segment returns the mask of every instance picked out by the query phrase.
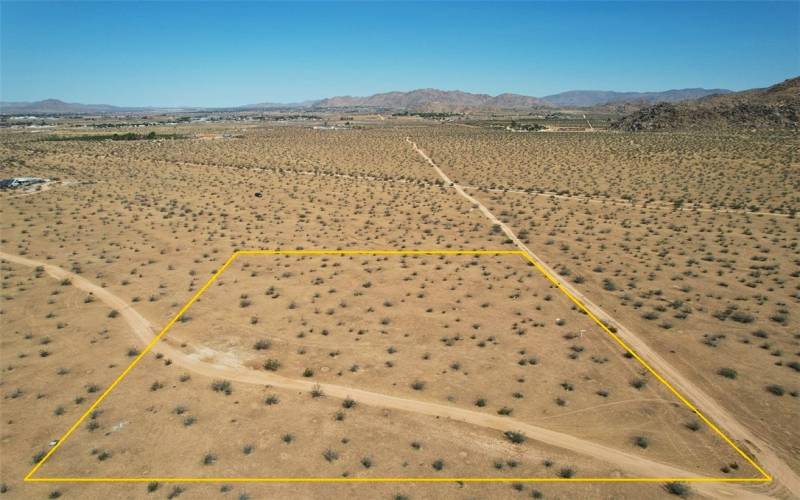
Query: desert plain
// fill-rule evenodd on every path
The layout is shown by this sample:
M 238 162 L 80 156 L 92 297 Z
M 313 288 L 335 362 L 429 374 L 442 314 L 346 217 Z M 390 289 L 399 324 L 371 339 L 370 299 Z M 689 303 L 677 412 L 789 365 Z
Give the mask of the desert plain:
M 346 496 L 357 498 L 792 498 L 798 493 L 800 361 L 799 141 L 795 132 L 626 133 L 603 130 L 518 133 L 474 122 L 365 115 L 325 118 L 348 126 L 323 127 L 312 119 L 195 121 L 141 128 L 119 123 L 113 132 L 135 134 L 133 140 L 116 140 L 81 119 L 45 129 L 0 129 L 0 174 L 49 178 L 46 184 L 0 193 L 2 455 L 0 481 L 7 498 L 320 498 Z M 49 478 L 137 478 L 135 482 L 36 482 Z

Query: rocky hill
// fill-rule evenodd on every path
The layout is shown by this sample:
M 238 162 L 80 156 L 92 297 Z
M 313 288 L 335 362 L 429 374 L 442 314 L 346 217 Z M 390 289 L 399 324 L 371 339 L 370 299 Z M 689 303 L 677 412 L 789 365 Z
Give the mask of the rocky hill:
M 638 110 L 612 123 L 611 128 L 626 131 L 649 131 L 694 130 L 704 129 L 711 130 L 743 130 L 800 129 L 800 76 L 766 88 L 707 97 L 692 102 L 674 103 L 661 103 Z
M 677 89 L 658 92 L 626 92 L 583 90 L 575 90 L 547 96 L 540 99 L 556 107 L 589 107 L 621 103 L 635 103 L 640 106 L 664 102 L 678 102 L 698 99 L 712 95 L 730 94 L 731 90 L 721 89 L 688 88 L 690 89 Z

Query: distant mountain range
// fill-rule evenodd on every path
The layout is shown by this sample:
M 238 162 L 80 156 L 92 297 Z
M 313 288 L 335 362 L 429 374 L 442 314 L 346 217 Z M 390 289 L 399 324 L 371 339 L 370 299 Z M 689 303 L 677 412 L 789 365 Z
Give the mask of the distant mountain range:
M 672 90 L 661 92 L 624 92 L 602 91 L 570 91 L 543 97 L 536 97 L 510 93 L 504 93 L 496 96 L 469 93 L 457 90 L 449 91 L 428 88 L 404 92 L 392 92 L 376 94 L 365 97 L 339 96 L 305 103 L 308 107 L 327 108 L 371 108 L 401 110 L 436 111 L 475 109 L 485 108 L 494 109 L 575 108 L 620 103 L 633 103 L 644 105 L 662 102 L 677 102 L 696 99 L 712 95 L 730 93 L 728 89 L 704 89 L 700 88 Z
M 541 107 L 548 106 L 543 101 L 535 97 L 507 93 L 496 96 L 469 93 L 461 91 L 446 91 L 428 88 L 415 90 L 408 92 L 395 92 L 381 93 L 366 97 L 338 96 L 317 101 L 313 106 L 323 108 L 376 108 L 402 110 L 423 110 L 428 111 L 479 108 L 513 109 Z
M 216 110 L 237 111 L 275 109 L 349 109 L 365 108 L 391 110 L 428 111 L 456 111 L 486 109 L 505 109 L 509 110 L 559 108 L 576 108 L 621 103 L 630 103 L 639 106 L 663 102 L 671 103 L 698 99 L 712 95 L 727 94 L 732 91 L 721 89 L 685 89 L 656 92 L 569 91 L 540 98 L 510 93 L 505 93 L 495 96 L 457 91 L 446 91 L 428 88 L 404 92 L 387 92 L 364 97 L 339 96 L 296 103 L 275 103 L 267 102 L 230 108 L 177 108 L 123 107 L 101 104 L 69 103 L 54 99 L 32 102 L 0 102 L 0 114 L 108 114 L 112 113 L 212 111 Z
M 128 108 L 102 104 L 91 104 L 69 103 L 56 99 L 46 99 L 46 100 L 31 102 L 0 102 L 0 113 L 5 114 L 73 114 L 88 113 L 97 114 L 126 112 L 142 110 L 146 108 Z
M 637 110 L 612 124 L 613 129 L 631 131 L 658 131 L 703 129 L 708 130 L 719 130 L 738 129 L 742 130 L 763 129 L 800 129 L 800 76 L 766 88 L 706 97 L 694 101 L 675 103 L 664 102 Z

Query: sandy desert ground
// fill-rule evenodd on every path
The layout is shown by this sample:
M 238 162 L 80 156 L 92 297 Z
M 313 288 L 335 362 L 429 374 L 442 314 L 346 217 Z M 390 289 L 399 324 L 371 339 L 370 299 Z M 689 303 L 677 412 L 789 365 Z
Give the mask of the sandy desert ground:
M 180 138 L 130 141 L 47 140 L 93 133 L 78 127 L 46 132 L 0 130 L 0 174 L 53 178 L 44 188 L 0 193 L 2 424 L 0 480 L 8 498 L 202 498 L 351 497 L 360 498 L 675 498 L 674 493 L 715 498 L 800 496 L 798 412 L 800 258 L 798 254 L 800 171 L 797 136 L 576 133 L 521 134 L 413 120 L 369 118 L 358 129 L 312 130 L 308 123 L 213 123 L 155 129 Z M 530 251 L 558 280 L 774 477 L 773 483 L 536 483 L 513 478 L 760 477 L 760 473 L 534 267 L 518 255 L 241 255 L 40 467 L 34 477 L 159 477 L 137 484 L 23 483 L 22 478 L 81 416 L 235 251 L 249 249 L 310 250 L 521 250 Z M 501 477 L 507 482 L 293 483 L 234 483 L 232 477 L 434 478 Z M 216 478 L 207 484 L 169 482 L 168 477 Z

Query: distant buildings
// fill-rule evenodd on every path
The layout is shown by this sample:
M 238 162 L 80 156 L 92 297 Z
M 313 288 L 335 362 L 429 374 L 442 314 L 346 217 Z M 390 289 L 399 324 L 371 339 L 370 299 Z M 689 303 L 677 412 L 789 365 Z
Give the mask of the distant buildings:
M 49 179 L 30 177 L 14 177 L 16 178 L 0 179 L 0 189 L 11 189 L 29 186 L 37 184 L 47 183 Z

